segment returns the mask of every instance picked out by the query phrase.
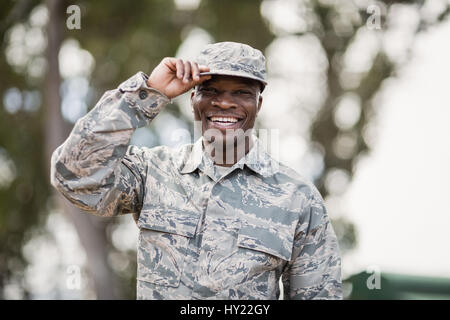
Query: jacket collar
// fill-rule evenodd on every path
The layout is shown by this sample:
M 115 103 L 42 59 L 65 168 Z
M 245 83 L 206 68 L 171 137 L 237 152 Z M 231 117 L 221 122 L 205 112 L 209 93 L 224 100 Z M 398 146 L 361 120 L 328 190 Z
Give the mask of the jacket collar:
M 237 168 L 243 169 L 244 165 L 253 171 L 265 177 L 268 177 L 274 174 L 278 171 L 278 162 L 275 160 L 268 154 L 260 140 L 255 136 L 253 136 L 254 145 L 249 152 L 230 168 L 231 171 Z M 212 178 L 216 176 L 213 161 L 204 151 L 203 144 L 203 137 L 200 137 L 192 146 L 191 152 L 185 158 L 186 160 L 181 162 L 180 171 L 183 174 L 194 172 L 197 168 Z
M 202 161 L 203 151 L 203 146 L 202 137 L 200 137 L 192 146 L 192 148 L 190 152 L 187 156 L 185 161 L 181 163 L 180 171 L 182 174 L 191 173 L 197 169 Z

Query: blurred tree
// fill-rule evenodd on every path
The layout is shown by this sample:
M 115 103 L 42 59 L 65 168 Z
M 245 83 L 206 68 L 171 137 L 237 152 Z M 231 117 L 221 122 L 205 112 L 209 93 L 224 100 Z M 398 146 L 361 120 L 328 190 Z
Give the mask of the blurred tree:
M 208 31 L 216 41 L 241 41 L 259 48 L 266 48 L 276 36 L 271 32 L 267 22 L 260 14 L 261 2 L 251 0 L 201 1 L 198 7 L 191 10 L 178 9 L 172 1 L 162 0 L 126 2 L 120 1 L 76 1 L 81 9 L 81 30 L 68 30 L 65 25 L 67 1 L 50 0 L 46 1 L 19 0 L 14 2 L 0 2 L 0 34 L 2 41 L 0 92 L 4 103 L 0 111 L 0 299 L 4 293 L 2 289 L 8 283 L 16 283 L 24 287 L 24 296 L 29 296 L 22 280 L 27 261 L 23 256 L 22 245 L 37 233 L 44 232 L 43 225 L 49 210 L 58 204 L 70 217 L 87 254 L 88 266 L 98 298 L 135 298 L 136 252 L 122 252 L 112 244 L 111 233 L 117 223 L 117 219 L 102 219 L 82 214 L 53 192 L 48 182 L 50 153 L 67 137 L 72 124 L 63 119 L 61 112 L 61 82 L 58 60 L 58 51 L 65 39 L 74 39 L 95 58 L 95 68 L 88 79 L 92 90 L 87 102 L 91 108 L 105 90 L 113 88 L 139 70 L 148 72 L 165 56 L 174 56 L 188 29 L 199 27 Z M 380 50 L 376 55 L 371 66 L 356 87 L 349 88 L 342 85 L 343 67 L 342 58 L 369 17 L 365 7 L 356 5 L 348 1 L 298 1 L 299 5 L 310 9 L 307 13 L 313 21 L 305 31 L 294 35 L 314 34 L 320 41 L 329 63 L 327 78 L 328 94 L 311 128 L 311 138 L 322 152 L 325 169 L 315 181 L 324 197 L 329 193 L 324 182 L 330 169 L 342 169 L 351 179 L 359 155 L 367 151 L 369 147 L 363 137 L 364 129 L 371 119 L 371 100 L 385 79 L 393 74 L 396 65 Z M 351 128 L 342 129 L 336 123 L 334 115 L 337 104 L 344 94 L 350 92 L 358 96 L 361 102 L 361 117 Z M 345 220 L 334 221 L 343 248 L 351 248 L 356 241 L 353 225 Z M 336 142 L 344 133 L 356 139 L 355 147 L 349 157 L 336 153 Z M 47 51 L 28 50 L 26 45 L 32 43 L 33 33 L 43 29 Z M 46 6 L 50 19 L 45 27 L 29 19 L 37 6 Z M 110 270 L 108 259 L 112 253 L 121 259 L 133 261 L 122 271 Z M 388 13 L 393 3 L 399 3 L 418 8 L 424 5 L 423 1 L 383 1 Z M 416 31 L 425 30 L 428 25 L 441 21 L 448 13 L 448 7 L 436 21 L 421 21 Z M 168 107 L 169 112 L 182 118 L 178 108 L 173 105 Z M 25 49 L 20 49 L 17 39 L 25 41 Z M 383 13 L 382 29 L 386 27 Z
M 46 166 L 45 159 L 41 157 L 43 140 L 41 123 L 42 115 L 38 112 L 20 110 L 22 106 L 23 90 L 29 93 L 40 87 L 28 81 L 19 70 L 15 70 L 7 61 L 5 55 L 7 44 L 5 40 L 8 31 L 14 25 L 27 20 L 32 8 L 39 2 L 35 1 L 23 1 L 14 3 L 9 1 L 2 1 L 0 5 L 2 52 L 2 56 L 0 60 L 0 70 L 2 74 L 0 81 L 0 92 L 2 93 L 3 103 L 0 109 L 0 163 L 1 171 L 0 175 L 2 182 L 0 188 L 0 288 L 4 288 L 5 284 L 12 283 L 22 285 L 23 272 L 26 264 L 21 251 L 23 243 L 38 231 L 38 227 L 42 225 L 50 190 L 48 182 L 48 176 L 44 170 Z M 0 298 L 3 298 L 4 290 L 0 290 Z M 4 178 L 9 175 L 10 179 Z
M 324 198 L 330 193 L 325 184 L 328 175 L 336 169 L 341 170 L 348 175 L 350 181 L 354 174 L 357 162 L 370 148 L 366 131 L 374 113 L 373 104 L 373 98 L 380 88 L 384 80 L 395 75 L 396 63 L 390 59 L 381 45 L 373 51 L 374 57 L 368 70 L 358 74 L 359 80 L 349 84 L 353 80 L 345 80 L 346 76 L 352 76 L 345 68 L 344 57 L 362 31 L 372 30 L 380 34 L 389 32 L 390 25 L 385 21 L 393 8 L 398 9 L 399 4 L 407 7 L 414 8 L 420 17 L 413 34 L 426 30 L 429 26 L 441 22 L 448 16 L 450 8 L 449 4 L 445 4 L 444 10 L 434 19 L 429 19 L 422 9 L 428 1 L 414 1 L 410 0 L 396 1 L 387 0 L 383 1 L 352 2 L 348 1 L 305 1 L 314 14 L 315 21 L 305 33 L 311 32 L 318 37 L 326 53 L 328 64 L 327 80 L 328 94 L 324 104 L 320 109 L 311 127 L 311 140 L 317 143 L 318 148 L 322 154 L 325 169 L 317 178 L 315 182 Z M 358 97 L 360 104 L 360 117 L 351 127 L 340 127 L 336 118 L 336 114 L 340 100 L 350 93 Z M 342 252 L 352 249 L 356 243 L 356 231 L 353 225 L 343 217 L 333 222 L 337 230 Z M 348 152 L 338 152 L 345 148 L 352 149 Z M 415 21 L 413 15 L 410 21 Z
M 63 40 L 65 19 L 65 10 L 67 6 L 63 1 L 55 0 L 47 0 L 47 6 L 49 13 L 49 22 L 47 28 L 47 56 L 48 70 L 46 76 L 44 88 L 44 119 L 43 124 L 45 139 L 45 155 L 47 167 L 46 172 L 49 177 L 51 155 L 54 150 L 64 141 L 70 132 L 70 128 L 63 118 L 61 112 L 61 98 L 59 94 L 54 94 L 60 91 L 61 81 L 58 54 Z M 83 213 L 72 205 L 57 192 L 53 191 L 60 207 L 70 218 L 77 231 L 80 241 L 84 248 L 87 256 L 89 270 L 93 279 L 97 298 L 102 299 L 112 299 L 120 297 L 120 292 L 116 284 L 117 280 L 108 263 L 108 242 L 105 231 L 106 229 L 106 222 L 92 216 Z

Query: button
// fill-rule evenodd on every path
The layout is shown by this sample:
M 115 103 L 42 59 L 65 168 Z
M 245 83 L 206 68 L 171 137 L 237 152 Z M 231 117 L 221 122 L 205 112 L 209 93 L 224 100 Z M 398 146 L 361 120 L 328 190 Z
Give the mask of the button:
M 139 93 L 139 95 L 140 99 L 144 100 L 145 99 L 148 97 L 148 93 L 144 90 L 141 90 Z

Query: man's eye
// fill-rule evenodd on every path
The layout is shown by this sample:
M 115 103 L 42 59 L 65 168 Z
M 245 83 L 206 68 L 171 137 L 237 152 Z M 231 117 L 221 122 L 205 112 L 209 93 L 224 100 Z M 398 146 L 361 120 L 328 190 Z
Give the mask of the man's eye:
M 247 95 L 245 96 L 249 95 L 252 95 L 252 92 L 245 90 L 239 90 L 235 92 L 239 95 Z
M 201 88 L 200 91 L 207 94 L 212 94 L 217 92 L 217 90 L 213 88 L 209 87 L 203 87 L 205 88 Z

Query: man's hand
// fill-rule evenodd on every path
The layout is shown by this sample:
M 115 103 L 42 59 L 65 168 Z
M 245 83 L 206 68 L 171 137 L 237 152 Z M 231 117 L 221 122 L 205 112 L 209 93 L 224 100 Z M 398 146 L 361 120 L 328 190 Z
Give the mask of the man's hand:
M 211 75 L 199 76 L 200 72 L 208 72 L 210 67 L 200 66 L 197 63 L 170 57 L 165 57 L 160 63 L 152 72 L 147 81 L 147 85 L 165 94 L 169 98 L 171 99 L 187 91 L 196 85 L 211 78 Z

